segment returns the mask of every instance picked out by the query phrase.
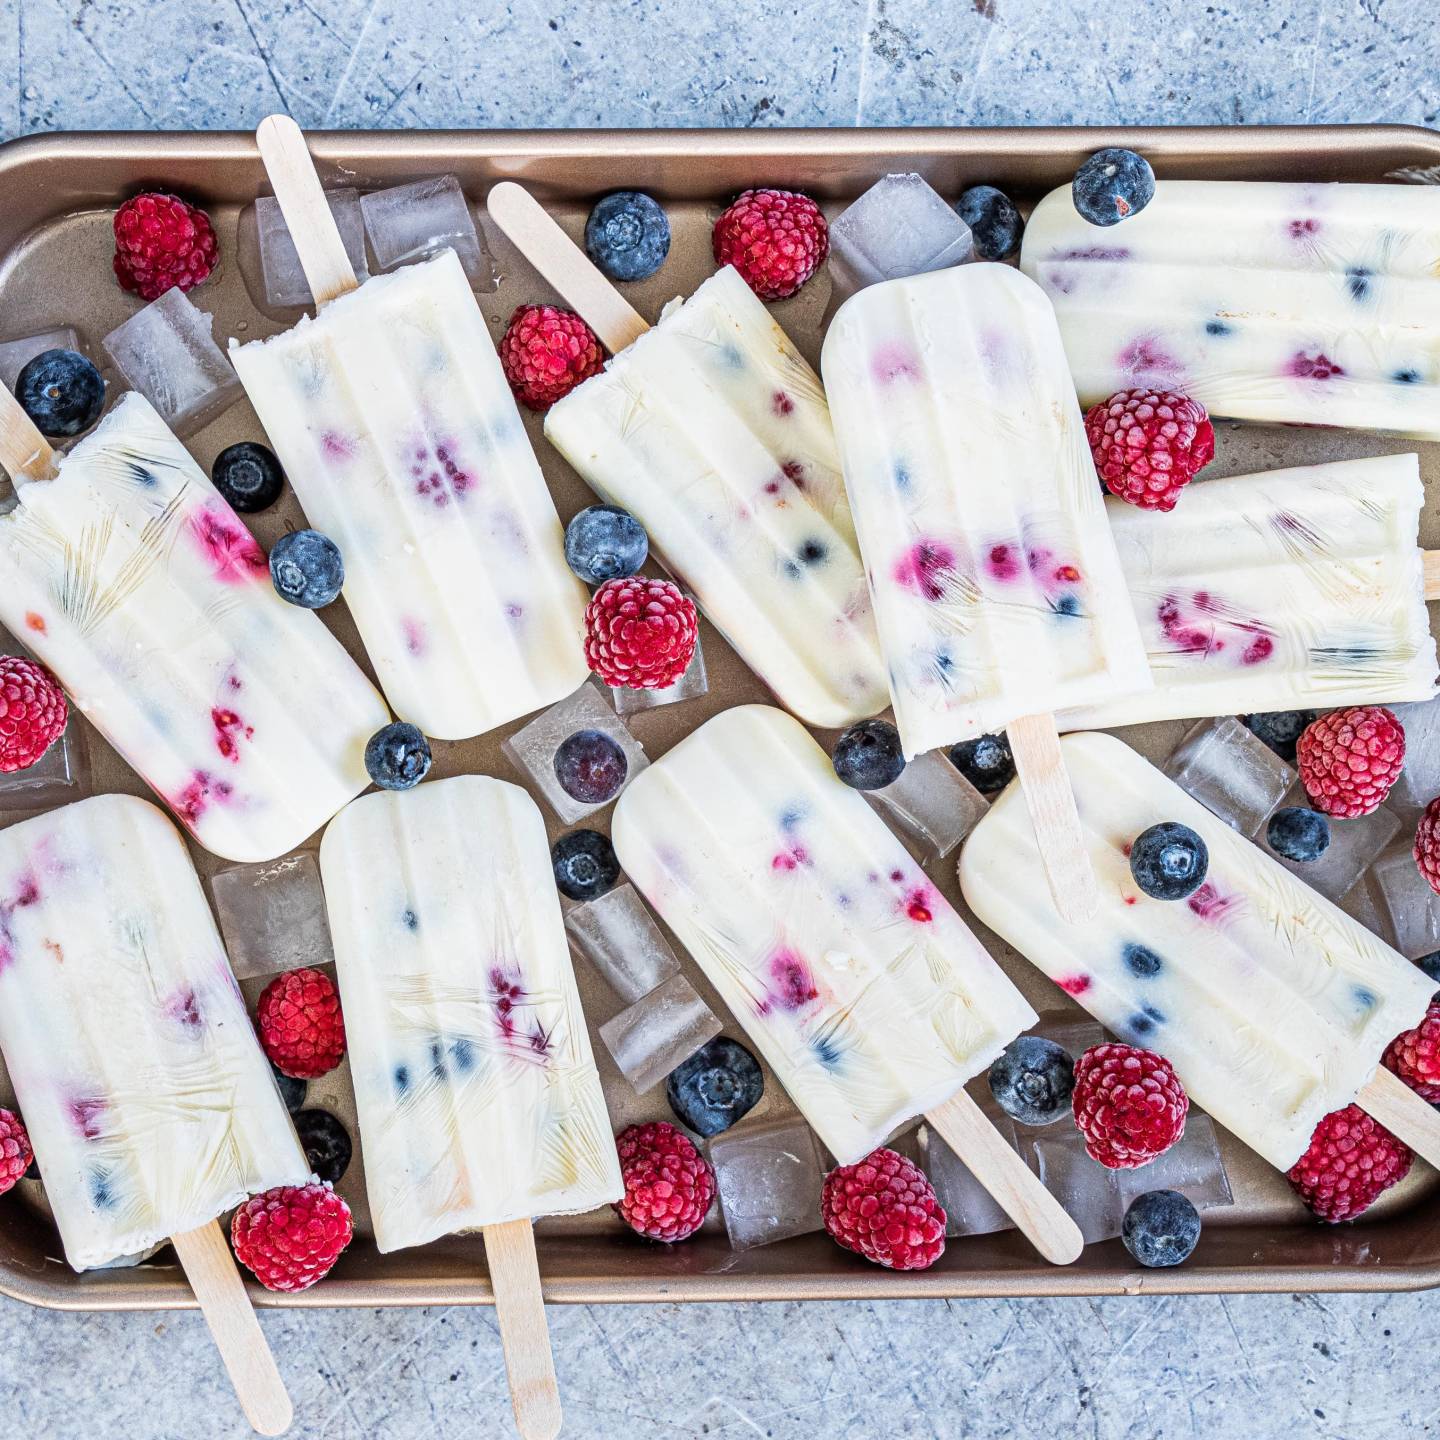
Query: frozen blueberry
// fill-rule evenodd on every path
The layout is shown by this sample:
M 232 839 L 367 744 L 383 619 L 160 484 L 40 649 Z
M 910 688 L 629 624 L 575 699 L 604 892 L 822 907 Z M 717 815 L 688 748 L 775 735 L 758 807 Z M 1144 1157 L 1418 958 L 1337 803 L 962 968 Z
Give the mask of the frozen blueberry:
M 1295 862 L 1308 862 L 1318 859 L 1328 849 L 1331 839 L 1330 822 L 1325 815 L 1304 807 L 1283 807 L 1272 814 L 1267 827 L 1267 839 L 1271 849 L 1283 857 Z
M 1006 194 L 991 185 L 976 185 L 965 190 L 954 205 L 958 215 L 971 230 L 976 254 L 983 261 L 1000 261 L 1013 254 L 1020 244 L 1024 226 L 1019 210 Z
M 897 728 L 883 719 L 871 719 L 851 726 L 842 733 L 836 742 L 832 754 L 832 762 L 836 775 L 848 786 L 861 791 L 875 790 L 890 785 L 899 778 L 906 765 Z
M 1072 182 L 1072 196 L 1075 209 L 1085 220 L 1097 226 L 1112 226 L 1144 209 L 1154 196 L 1155 178 L 1150 164 L 1139 154 L 1123 148 L 1106 148 L 1095 153 L 1081 165 Z
M 972 785 L 983 794 L 995 794 L 1004 788 L 1015 775 L 1014 760 L 1004 732 L 982 736 L 953 745 L 949 753 L 950 760 Z
M 425 735 L 415 726 L 407 722 L 393 722 L 375 733 L 367 743 L 365 751 L 365 766 L 372 781 L 385 790 L 408 790 L 421 782 L 428 773 L 432 762 L 431 750 Z
M 305 1080 L 287 1076 L 272 1065 L 272 1071 L 286 1108 L 292 1115 L 303 1106 L 308 1084 Z
M 582 729 L 568 736 L 557 748 L 553 761 L 555 775 L 563 791 L 572 798 L 584 804 L 602 804 L 614 798 L 623 786 L 628 775 L 628 760 L 622 747 L 608 734 L 596 729 Z
M 744 1046 L 722 1035 L 710 1041 L 673 1071 L 668 1078 L 666 1092 L 670 1106 L 681 1122 L 703 1137 L 711 1137 L 731 1127 L 757 1104 L 763 1094 L 763 1076 L 757 1060 Z
M 231 506 L 239 513 L 256 513 L 272 505 L 282 494 L 285 476 L 278 460 L 270 449 L 259 443 L 246 441 L 229 446 L 220 452 L 212 466 L 212 482 Z
M 1162 822 L 1146 829 L 1133 842 L 1130 855 L 1130 867 L 1133 878 L 1142 891 L 1153 898 L 1164 900 L 1181 900 L 1194 893 L 1204 881 L 1208 868 L 1208 850 L 1202 838 L 1190 828 L 1177 822 Z
M 562 835 L 552 846 L 552 863 L 557 887 L 564 896 L 577 901 L 592 900 L 612 889 L 619 878 L 620 866 L 614 850 L 608 838 L 595 830 L 581 829 Z
M 22 406 L 41 433 L 48 437 L 66 437 L 78 435 L 94 423 L 103 408 L 106 387 L 100 372 L 92 362 L 77 352 L 61 349 L 51 349 L 36 355 L 21 370 L 16 382 L 15 393 Z
M 630 513 L 619 507 L 598 503 L 581 511 L 567 525 L 565 537 L 565 555 L 572 571 L 587 584 L 598 586 L 611 579 L 631 577 L 641 569 L 648 555 L 648 537 L 643 527 Z
M 1243 716 L 1243 722 L 1257 737 L 1281 758 L 1292 764 L 1296 761 L 1297 742 L 1302 732 L 1318 716 L 1316 710 L 1294 710 L 1296 711 L 1255 713 Z
M 270 552 L 269 563 L 273 586 L 282 599 L 303 608 L 318 609 L 332 603 L 340 594 L 344 581 L 344 566 L 340 551 L 333 541 L 319 532 L 307 529 L 284 534 Z
M 320 1180 L 336 1185 L 346 1171 L 352 1156 L 352 1141 L 344 1127 L 336 1117 L 324 1109 L 301 1109 L 294 1117 L 296 1132 L 310 1167 Z
M 664 210 L 654 199 L 640 192 L 622 191 L 604 197 L 592 210 L 585 227 L 585 247 L 591 259 L 609 278 L 619 281 L 641 280 L 656 272 L 667 257 L 670 244 L 670 227 Z
M 1127 1250 L 1140 1265 L 1149 1268 L 1161 1268 L 1177 1265 L 1189 1258 L 1198 1243 L 1201 1227 L 1200 1216 L 1194 1204 L 1184 1195 L 1172 1190 L 1155 1190 L 1140 1195 L 1129 1205 L 1122 1222 L 1121 1238 Z
M 1072 1055 L 1056 1042 L 1036 1035 L 1022 1035 L 1010 1043 L 989 1069 L 988 1078 L 992 1093 L 1003 1110 L 1013 1118 L 1027 1125 L 1042 1126 L 1051 1124 L 1070 1112 L 1074 1083 L 1075 1062 Z
M 1418 958 L 1414 963 L 1430 978 L 1440 984 L 1440 950 Z

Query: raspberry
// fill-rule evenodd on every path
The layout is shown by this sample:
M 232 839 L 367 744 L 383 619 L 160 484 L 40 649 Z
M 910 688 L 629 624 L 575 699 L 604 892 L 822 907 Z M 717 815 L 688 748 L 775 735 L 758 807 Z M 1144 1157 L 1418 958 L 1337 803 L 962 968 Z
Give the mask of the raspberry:
M 1183 487 L 1215 456 L 1215 433 L 1203 404 L 1175 392 L 1138 389 L 1117 392 L 1085 413 L 1085 427 L 1097 471 L 1111 493 L 1143 509 L 1173 510 Z
M 33 1158 L 33 1152 L 27 1131 L 19 1117 L 7 1109 L 0 1108 L 0 1196 L 12 1189 L 28 1169 Z
M 251 1270 L 266 1290 L 294 1292 L 305 1290 L 327 1275 L 354 1235 L 350 1207 L 327 1182 L 313 1181 L 303 1186 L 278 1186 L 248 1200 L 235 1212 L 230 1229 L 236 1256 Z
M 346 1045 L 343 1018 L 335 985 L 325 973 L 312 968 L 301 968 L 279 975 L 262 991 L 257 1008 L 257 1022 L 263 1049 L 278 1070 L 296 1079 L 311 1079 L 323 1075 L 336 1067 L 345 1054 Z
M 1401 1034 L 1388 1047 L 1383 1058 L 1383 1064 L 1430 1104 L 1440 1104 L 1440 1000 L 1432 1000 L 1425 1016 L 1417 1027 Z
M 1363 1213 L 1386 1189 L 1402 1180 L 1409 1171 L 1413 1156 L 1409 1148 L 1353 1103 L 1324 1117 L 1316 1127 L 1307 1151 L 1286 1174 L 1292 1186 L 1319 1219 L 1332 1223 L 1353 1219 Z
M 1332 712 L 1312 722 L 1302 733 L 1296 748 L 1300 778 L 1314 808 L 1333 817 L 1353 818 L 1373 813 L 1385 799 L 1401 772 L 1405 753 L 1405 732 L 1393 712 L 1381 706 L 1355 706 Z
M 1182 1135 L 1190 1101 L 1168 1060 L 1154 1052 L 1122 1044 L 1103 1044 L 1086 1051 L 1076 1063 L 1072 1111 L 1091 1158 L 1111 1169 L 1140 1167 L 1167 1151 Z
M 146 192 L 124 203 L 114 217 L 116 246 L 112 268 L 122 289 L 137 294 L 151 302 L 175 286 L 186 292 L 209 277 L 218 260 L 218 245 L 208 214 L 171 194 Z
M 829 251 L 828 226 L 818 206 L 810 197 L 794 192 L 771 189 L 754 189 L 743 192 L 715 222 L 712 239 L 714 257 L 719 266 L 732 265 L 761 300 L 784 299 L 795 294 L 827 259 Z
M 603 370 L 604 355 L 599 339 L 586 322 L 576 313 L 548 305 L 521 305 L 513 313 L 499 347 L 504 373 L 517 399 L 531 410 L 544 412 L 583 382 Z
M 1417 826 L 1412 853 L 1420 871 L 1433 890 L 1440 894 L 1440 796 L 1429 803 Z
M 713 1170 L 685 1133 L 665 1121 L 629 1126 L 616 1140 L 626 1194 L 613 1208 L 634 1231 L 644 1237 L 669 1243 L 687 1239 L 701 1227 L 717 1189 Z
M 893 1150 L 881 1147 L 856 1164 L 839 1167 L 826 1176 L 822 1194 L 822 1217 L 826 1230 L 838 1244 L 883 1267 L 898 1270 L 928 1269 L 944 1252 L 947 1217 L 928 1178 L 917 1166 Z
M 607 581 L 596 592 L 585 611 L 585 653 L 590 669 L 610 686 L 640 689 L 660 689 L 675 683 L 688 668 L 696 647 L 698 619 L 695 604 L 670 581 L 637 577 Z
M 0 655 L 0 774 L 22 770 L 36 763 L 64 730 L 68 719 L 68 702 L 55 677 L 41 665 L 22 656 Z

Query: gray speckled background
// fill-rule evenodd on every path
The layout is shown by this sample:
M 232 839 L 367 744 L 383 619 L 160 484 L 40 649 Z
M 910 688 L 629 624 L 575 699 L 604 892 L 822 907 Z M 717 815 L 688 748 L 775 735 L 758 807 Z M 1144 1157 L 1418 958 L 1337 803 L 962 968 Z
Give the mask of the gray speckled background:
M 367 5 L 333 0 L 0 0 L 0 130 L 6 137 L 50 128 L 245 128 L 278 107 L 308 126 L 628 126 L 924 124 L 1401 122 L 1440 125 L 1440 23 L 1433 0 L 1238 0 L 1233 5 L 1079 0 L 790 0 L 587 0 L 377 0 Z M 1440 1431 L 1440 1385 L 1433 1362 L 1437 1302 L 1429 1296 L 1284 1296 L 1129 1300 L 551 1308 L 557 1365 L 572 1436 L 897 1437 L 1321 1437 L 1422 1436 Z M 296 1437 L 486 1437 L 512 1434 L 494 1315 L 485 1310 L 270 1312 L 261 1317 L 296 1399 Z M 0 1302 L 0 1415 L 23 1437 L 186 1437 L 248 1434 L 197 1315 L 65 1315 Z

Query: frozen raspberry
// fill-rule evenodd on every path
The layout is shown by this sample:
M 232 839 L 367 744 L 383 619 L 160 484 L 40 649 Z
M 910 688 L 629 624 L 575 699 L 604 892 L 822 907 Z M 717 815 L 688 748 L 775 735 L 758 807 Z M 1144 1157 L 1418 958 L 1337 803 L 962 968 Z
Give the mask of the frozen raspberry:
M 1388 1047 L 1383 1058 L 1383 1064 L 1430 1104 L 1440 1104 L 1440 1000 L 1432 1000 L 1425 1016 L 1417 1027 L 1401 1034 Z
M 498 347 L 504 372 L 517 399 L 529 409 L 544 412 L 582 383 L 604 369 L 604 355 L 599 339 L 586 322 L 576 313 L 549 305 L 520 305 L 514 312 Z
M 266 1290 L 292 1292 L 305 1290 L 327 1275 L 352 1239 L 353 1227 L 350 1207 L 327 1182 L 314 1181 L 302 1186 L 278 1186 L 247 1200 L 234 1214 L 230 1230 L 236 1256 L 252 1271 Z
M 1107 1168 L 1138 1168 L 1167 1151 L 1183 1134 L 1190 1101 L 1168 1060 L 1157 1053 L 1122 1044 L 1103 1044 L 1086 1051 L 1076 1063 L 1072 1109 L 1076 1123 L 1084 1138 L 1088 1155 Z
M 1412 853 L 1419 869 L 1433 890 L 1440 894 L 1440 796 L 1429 803 L 1417 826 Z
M 1353 1103 L 1324 1117 L 1316 1127 L 1307 1151 L 1287 1173 L 1288 1180 L 1316 1216 L 1331 1223 L 1354 1219 L 1368 1209 L 1384 1190 L 1404 1179 L 1414 1158 L 1409 1148 Z
M 0 1196 L 12 1189 L 28 1169 L 33 1158 L 33 1152 L 27 1131 L 19 1117 L 7 1109 L 0 1108 Z
M 826 260 L 829 252 L 828 226 L 816 202 L 801 193 L 771 189 L 754 189 L 743 192 L 715 222 L 712 238 L 714 256 L 718 266 L 733 265 L 761 300 L 773 300 L 793 296 Z
M 22 770 L 36 763 L 64 730 L 68 719 L 68 707 L 65 695 L 53 675 L 41 665 L 22 656 L 0 655 L 0 774 Z
M 292 1078 L 309 1079 L 324 1075 L 337 1066 L 345 1054 L 346 1044 L 340 1001 L 335 985 L 325 973 L 312 968 L 301 968 L 279 975 L 262 991 L 257 1008 L 257 1022 L 263 1049 L 277 1069 Z
M 838 1244 L 886 1268 L 908 1271 L 929 1268 L 944 1252 L 947 1217 L 928 1178 L 917 1166 L 893 1150 L 881 1147 L 856 1164 L 839 1167 L 826 1176 L 822 1194 L 822 1216 L 825 1229 Z
M 146 192 L 124 203 L 115 215 L 113 226 L 116 244 L 113 266 L 120 287 L 152 302 L 174 286 L 186 292 L 207 279 L 218 261 L 218 245 L 208 214 L 171 194 Z
M 1405 732 L 1393 712 L 1381 706 L 1354 706 L 1329 713 L 1312 722 L 1302 733 L 1297 745 L 1297 762 L 1300 778 L 1314 809 L 1337 818 L 1354 818 L 1374 812 L 1386 798 L 1401 772 L 1405 754 Z
M 669 581 L 637 577 L 607 581 L 596 592 L 585 611 L 585 655 L 591 670 L 610 686 L 640 689 L 660 689 L 675 683 L 689 667 L 697 641 L 698 616 L 695 604 Z
M 618 1137 L 617 1146 L 626 1194 L 613 1208 L 634 1231 L 644 1237 L 669 1243 L 687 1239 L 700 1228 L 714 1198 L 716 1186 L 714 1171 L 685 1133 L 665 1121 L 630 1126 Z
M 1199 402 L 1178 393 L 1145 389 L 1120 391 L 1090 409 L 1085 415 L 1085 427 L 1097 471 L 1111 493 L 1143 509 L 1173 510 L 1183 487 L 1215 456 L 1215 434 L 1205 408 Z

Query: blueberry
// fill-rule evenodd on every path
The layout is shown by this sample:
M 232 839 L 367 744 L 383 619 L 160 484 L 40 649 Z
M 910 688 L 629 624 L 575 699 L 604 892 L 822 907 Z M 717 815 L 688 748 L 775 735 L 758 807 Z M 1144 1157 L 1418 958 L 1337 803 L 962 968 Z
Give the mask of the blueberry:
M 1208 868 L 1208 850 L 1202 838 L 1190 828 L 1177 822 L 1162 822 L 1146 829 L 1133 842 L 1130 855 L 1130 871 L 1140 889 L 1153 898 L 1164 900 L 1182 900 L 1195 892 L 1204 881 Z
M 421 782 L 429 772 L 432 761 L 431 749 L 425 735 L 415 726 L 407 722 L 392 722 L 375 733 L 367 743 L 365 751 L 365 766 L 372 781 L 385 790 L 408 790 Z
M 273 585 L 279 595 L 288 602 L 307 609 L 319 609 L 331 603 L 339 596 L 344 582 L 344 565 L 339 549 L 329 537 L 309 529 L 289 533 L 281 537 L 270 553 L 269 564 Z
M 1430 978 L 1440 984 L 1440 950 L 1418 958 L 1414 963 Z
M 1395 371 L 1391 377 L 1394 382 L 1405 385 L 1410 385 L 1419 383 L 1422 377 L 1419 370 L 1407 367 Z
M 583 729 L 570 735 L 557 747 L 553 761 L 555 775 L 563 791 L 573 799 L 585 804 L 603 804 L 614 798 L 623 786 L 628 775 L 628 760 L 622 747 L 609 735 L 596 729 Z
M 897 728 L 883 719 L 871 719 L 851 726 L 840 735 L 832 752 L 832 762 L 836 774 L 847 786 L 864 791 L 879 789 L 897 781 L 906 765 Z
M 1004 732 L 982 736 L 953 745 L 949 753 L 950 760 L 972 785 L 983 794 L 995 794 L 1004 788 L 1015 775 L 1014 760 Z
M 307 1088 L 307 1081 L 285 1075 L 272 1065 L 272 1072 L 287 1110 L 293 1114 L 303 1106 Z
M 592 210 L 585 226 L 585 247 L 592 261 L 611 279 L 621 281 L 641 280 L 655 273 L 666 259 L 670 244 L 670 226 L 664 210 L 654 199 L 640 192 L 620 191 L 604 197 Z
M 763 1094 L 763 1076 L 757 1060 L 744 1046 L 722 1035 L 710 1041 L 673 1071 L 667 1079 L 666 1093 L 670 1106 L 680 1121 L 702 1137 L 714 1136 L 731 1127 L 757 1104 Z
M 1009 257 L 1019 246 L 1025 224 L 1017 208 L 1007 195 L 995 187 L 983 184 L 970 187 L 962 193 L 954 207 L 962 220 L 970 227 L 976 254 L 982 260 L 999 261 Z
M 1155 1190 L 1139 1195 L 1128 1207 L 1122 1223 L 1121 1238 L 1127 1250 L 1140 1265 L 1149 1268 L 1162 1268 L 1177 1265 L 1189 1258 L 1198 1243 L 1201 1227 L 1200 1217 L 1194 1205 L 1187 1197 L 1173 1190 Z
M 612 889 L 619 877 L 620 866 L 609 838 L 593 830 L 582 829 L 562 835 L 552 846 L 552 864 L 557 887 L 564 896 L 577 901 L 592 900 Z
M 1297 742 L 1302 732 L 1318 716 L 1316 710 L 1297 710 L 1282 712 L 1254 713 L 1242 717 L 1244 724 L 1275 753 L 1289 763 L 1295 763 Z
M 344 1127 L 336 1117 L 324 1109 L 302 1109 L 293 1116 L 296 1132 L 310 1167 L 320 1180 L 336 1185 L 346 1171 L 352 1156 L 352 1141 Z
M 52 349 L 39 353 L 24 366 L 16 380 L 15 393 L 21 405 L 42 434 L 48 437 L 65 437 L 78 435 L 94 423 L 103 408 L 106 387 L 100 372 L 91 361 L 77 352 L 61 349 Z
M 1307 862 L 1315 860 L 1325 853 L 1331 842 L 1330 824 L 1327 816 L 1310 809 L 1296 806 L 1281 808 L 1272 815 L 1267 825 L 1267 839 L 1271 849 L 1283 857 L 1295 862 Z
M 32 1156 L 31 1162 L 23 1173 L 21 1178 L 25 1180 L 37 1180 L 41 1179 L 41 1173 L 38 1165 L 38 1161 Z
M 1096 152 L 1079 167 L 1072 183 L 1072 197 L 1076 211 L 1091 224 L 1104 227 L 1112 226 L 1144 209 L 1155 195 L 1155 179 L 1151 166 L 1143 157 L 1132 151 L 1120 148 L 1107 148 Z
M 232 508 L 241 513 L 256 513 L 272 505 L 281 495 L 284 485 L 284 475 L 278 459 L 270 449 L 258 443 L 246 441 L 229 446 L 220 452 L 212 466 L 211 477 L 214 484 Z
M 643 526 L 628 512 L 613 505 L 599 504 L 583 509 L 570 521 L 565 534 L 565 555 L 572 571 L 587 584 L 598 586 L 611 579 L 626 578 L 637 573 L 645 562 L 648 552 L 648 538 Z
M 1022 1035 L 1010 1043 L 989 1069 L 988 1078 L 994 1099 L 1008 1115 L 1027 1125 L 1042 1126 L 1051 1124 L 1070 1112 L 1074 1083 L 1075 1062 L 1070 1053 L 1054 1041 L 1035 1035 Z
M 1155 951 L 1146 946 L 1130 942 L 1123 949 L 1122 956 L 1127 969 L 1137 978 L 1147 979 L 1152 978 L 1160 972 L 1163 967 L 1163 961 Z

